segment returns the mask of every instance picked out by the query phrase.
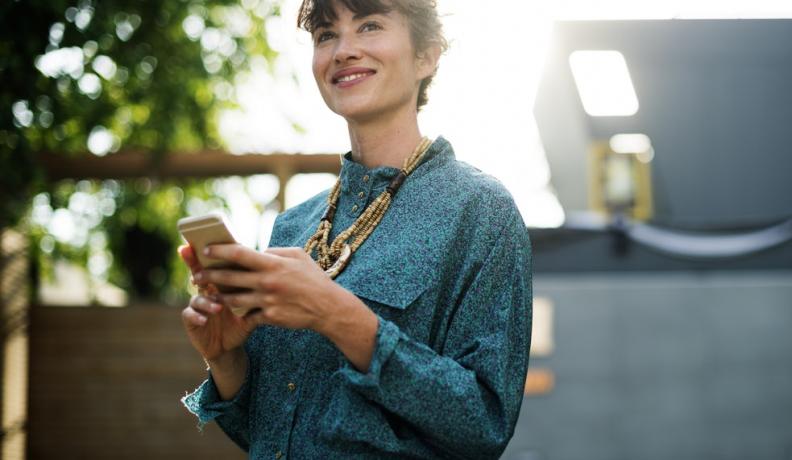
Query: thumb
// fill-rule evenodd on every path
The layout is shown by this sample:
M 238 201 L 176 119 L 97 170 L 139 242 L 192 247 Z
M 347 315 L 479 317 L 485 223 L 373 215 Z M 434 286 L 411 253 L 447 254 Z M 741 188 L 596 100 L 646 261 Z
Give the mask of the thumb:
M 194 250 L 191 246 L 187 245 L 183 245 L 178 247 L 178 252 L 180 256 L 190 269 L 194 273 L 198 271 L 202 268 L 195 254 Z
M 299 257 L 305 254 L 305 252 L 302 248 L 296 247 L 270 247 L 263 252 L 277 256 L 290 258 L 294 258 Z
M 243 318 L 245 322 L 249 324 L 253 328 L 264 325 L 271 325 L 263 308 L 259 307 L 254 309 L 246 313 L 246 314 Z

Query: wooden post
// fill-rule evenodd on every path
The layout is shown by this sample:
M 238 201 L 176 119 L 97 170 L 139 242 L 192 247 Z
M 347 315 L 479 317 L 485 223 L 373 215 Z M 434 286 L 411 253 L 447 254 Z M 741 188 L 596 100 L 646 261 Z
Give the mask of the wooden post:
M 29 278 L 28 240 L 24 234 L 12 229 L 0 229 L 0 313 L 2 317 L 2 351 L 0 355 L 0 367 L 2 367 L 2 405 L 0 409 L 2 416 L 2 436 L 0 440 L 0 458 L 8 460 L 21 460 L 26 458 L 28 374 L 29 352 L 28 327 L 30 291 Z
M 276 199 L 279 205 L 279 209 L 278 212 L 283 212 L 286 208 L 286 198 L 285 200 L 286 188 L 289 181 L 295 173 L 293 168 L 288 163 L 280 163 L 276 169 L 276 175 L 279 181 L 279 191 Z

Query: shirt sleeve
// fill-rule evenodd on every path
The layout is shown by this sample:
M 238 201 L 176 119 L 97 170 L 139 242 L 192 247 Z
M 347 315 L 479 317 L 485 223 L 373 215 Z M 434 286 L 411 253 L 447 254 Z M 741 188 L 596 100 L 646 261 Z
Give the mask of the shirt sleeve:
M 255 385 L 252 381 L 254 374 L 254 361 L 248 351 L 248 361 L 247 372 L 243 383 L 236 395 L 231 400 L 222 400 L 215 383 L 210 369 L 207 369 L 208 377 L 202 382 L 198 388 L 191 393 L 184 396 L 181 401 L 188 410 L 198 417 L 198 428 L 201 432 L 205 425 L 214 420 L 230 439 L 245 451 L 249 451 L 250 444 L 249 425 L 249 407 L 251 388 Z
M 530 348 L 532 313 L 532 266 L 530 240 L 521 217 L 515 208 L 513 218 L 500 236 L 460 301 L 450 325 L 442 354 L 407 336 L 397 325 L 380 317 L 373 356 L 368 371 L 362 374 L 346 359 L 341 370 L 351 386 L 369 400 L 402 418 L 425 436 L 426 442 L 456 456 L 466 458 L 498 458 L 512 437 L 522 401 Z

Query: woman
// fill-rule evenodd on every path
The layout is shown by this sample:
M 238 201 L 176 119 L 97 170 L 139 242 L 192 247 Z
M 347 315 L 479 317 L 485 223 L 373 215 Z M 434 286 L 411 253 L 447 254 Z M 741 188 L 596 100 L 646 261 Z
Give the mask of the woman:
M 531 253 L 526 228 L 511 196 L 497 180 L 456 159 L 450 144 L 441 137 L 431 142 L 421 137 L 416 118 L 445 44 L 433 0 L 304 0 L 297 23 L 312 34 L 314 44 L 313 73 L 325 103 L 348 122 L 351 151 L 345 154 L 337 186 L 277 216 L 269 248 L 262 253 L 237 245 L 213 245 L 207 254 L 247 267 L 249 271 L 201 270 L 190 247 L 181 247 L 181 255 L 191 268 L 194 282 L 202 287 L 220 284 L 249 289 L 245 293 L 195 296 L 182 313 L 187 335 L 209 365 L 207 380 L 181 401 L 199 418 L 199 428 L 213 419 L 252 458 L 498 458 L 511 438 L 519 412 L 528 362 L 531 319 Z M 228 307 L 261 309 L 242 317 L 233 316 Z

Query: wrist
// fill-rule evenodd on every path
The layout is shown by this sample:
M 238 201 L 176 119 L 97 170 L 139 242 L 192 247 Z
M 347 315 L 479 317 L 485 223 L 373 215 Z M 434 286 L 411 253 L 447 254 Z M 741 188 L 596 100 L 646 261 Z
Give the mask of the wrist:
M 376 338 L 379 322 L 378 316 L 356 296 L 339 285 L 336 285 L 337 289 L 330 290 L 333 294 L 327 296 L 326 308 L 321 310 L 328 313 L 323 316 L 314 330 L 324 336 L 333 343 L 360 372 L 367 372 L 375 348 Z
M 205 359 L 205 361 L 211 370 L 224 373 L 230 373 L 244 364 L 248 358 L 243 347 L 239 347 L 212 359 Z
M 335 287 L 330 291 L 331 295 L 325 296 L 325 306 L 322 310 L 323 314 L 314 330 L 318 333 L 326 337 L 332 342 L 337 343 L 359 331 L 361 325 L 373 318 L 376 322 L 376 315 L 354 294 L 333 282 Z

